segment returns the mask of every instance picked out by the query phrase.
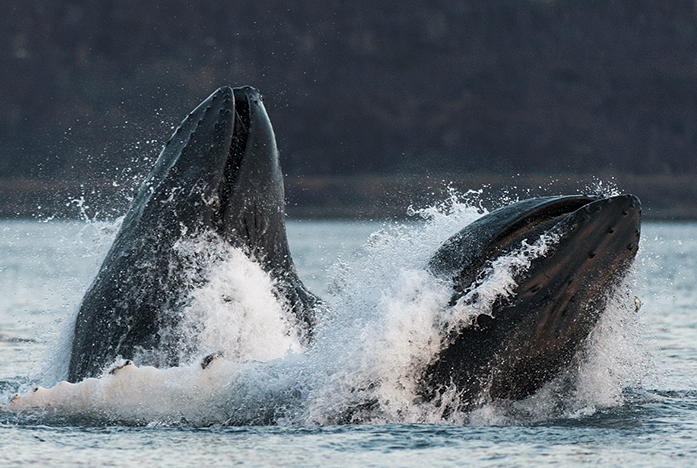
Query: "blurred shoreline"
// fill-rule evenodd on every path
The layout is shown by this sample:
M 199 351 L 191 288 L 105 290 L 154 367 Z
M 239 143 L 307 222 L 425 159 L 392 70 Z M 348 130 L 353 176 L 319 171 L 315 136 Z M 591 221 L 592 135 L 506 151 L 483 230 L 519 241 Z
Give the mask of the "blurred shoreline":
M 289 219 L 396 219 L 409 217 L 409 212 L 439 204 L 453 195 L 490 210 L 512 201 L 536 196 L 587 193 L 630 192 L 642 199 L 645 219 L 678 221 L 697 220 L 697 186 L 693 175 L 630 175 L 524 174 L 516 175 L 486 174 L 438 174 L 417 174 L 382 176 L 372 175 L 330 176 L 289 176 L 285 178 L 286 210 Z M 122 182 L 111 180 L 89 181 L 18 179 L 0 179 L 0 218 L 31 219 L 106 219 L 122 216 L 126 211 L 141 180 Z
M 594 1 L 556 0 L 473 0 L 462 2 L 391 1 L 318 2 L 309 0 L 253 2 L 167 0 L 147 2 L 40 0 L 5 0 L 0 21 L 0 105 L 0 178 L 70 179 L 77 170 L 84 181 L 116 176 L 154 158 L 181 119 L 219 86 L 251 84 L 261 90 L 276 134 L 284 170 L 292 176 L 362 174 L 469 173 L 536 173 L 697 174 L 697 4 L 691 0 Z M 370 199 L 369 205 L 381 213 L 380 202 Z

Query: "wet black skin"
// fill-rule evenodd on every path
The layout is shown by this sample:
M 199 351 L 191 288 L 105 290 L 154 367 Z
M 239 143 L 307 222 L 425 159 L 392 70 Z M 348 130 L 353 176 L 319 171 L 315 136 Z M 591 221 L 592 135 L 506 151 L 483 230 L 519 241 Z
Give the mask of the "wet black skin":
M 141 351 L 156 350 L 154 361 L 146 363 L 163 366 L 176 365 L 183 345 L 176 337 L 161 333 L 176 325 L 191 285 L 183 267 L 187 259 L 180 256 L 175 248 L 177 242 L 213 234 L 248 252 L 276 281 L 276 294 L 284 300 L 297 318 L 299 338 L 307 343 L 310 339 L 316 311 L 320 304 L 315 296 L 306 290 L 296 273 L 286 240 L 283 183 L 274 134 L 258 91 L 250 87 L 235 88 L 221 87 L 191 112 L 164 147 L 152 171 L 139 190 L 105 259 L 97 276 L 82 300 L 75 326 L 68 380 L 77 381 L 99 374 L 118 357 L 131 360 Z
M 536 198 L 509 205 L 480 218 L 444 243 L 431 260 L 428 267 L 433 274 L 453 282 L 452 305 L 461 300 L 477 301 L 476 296 L 465 297 L 477 281 L 477 276 L 493 260 L 520 247 L 523 240 L 531 244 L 547 231 L 560 237 L 545 255 L 532 260 L 530 268 L 516 278 L 517 287 L 510 297 L 497 300 L 490 315 L 479 315 L 471 326 L 460 327 L 444 338 L 444 347 L 422 374 L 421 395 L 428 400 L 437 399 L 444 389 L 455 386 L 457 397 L 454 404 L 463 410 L 491 400 L 518 400 L 531 395 L 566 369 L 583 346 L 602 313 L 608 296 L 624 276 L 637 252 L 640 233 L 641 209 L 639 200 L 632 194 L 602 199 L 580 196 Z

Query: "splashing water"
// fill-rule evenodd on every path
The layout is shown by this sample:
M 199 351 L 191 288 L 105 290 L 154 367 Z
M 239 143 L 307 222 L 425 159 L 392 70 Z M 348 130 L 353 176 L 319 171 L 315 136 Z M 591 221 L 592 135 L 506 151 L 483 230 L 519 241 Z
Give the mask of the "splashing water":
M 305 351 L 293 331 L 295 324 L 284 303 L 273 294 L 273 279 L 245 255 L 212 237 L 178 244 L 176 248 L 190 261 L 192 287 L 182 322 L 172 332 L 184 337 L 188 345 L 180 367 L 161 369 L 129 363 L 116 363 L 113 372 L 75 384 L 63 383 L 14 398 L 4 409 L 52 417 L 75 417 L 131 424 L 311 424 L 413 422 L 491 424 L 525 423 L 562 415 L 587 414 L 599 408 L 622 404 L 622 389 L 640 379 L 641 354 L 636 352 L 636 323 L 629 293 L 632 280 L 626 280 L 607 304 L 607 309 L 573 368 L 522 402 L 490 404 L 469 413 L 455 412 L 443 415 L 444 406 L 420 399 L 417 388 L 421 370 L 439 353 L 446 331 L 469 326 L 474 316 L 490 312 L 495 299 L 513 294 L 516 274 L 525 270 L 533 258 L 544 254 L 555 239 L 547 236 L 495 260 L 472 290 L 479 300 L 470 302 L 467 295 L 450 307 L 451 285 L 427 273 L 426 266 L 433 253 L 445 240 L 485 213 L 479 203 L 466 202 L 454 194 L 445 204 L 413 212 L 423 221 L 392 226 L 370 235 L 359 256 L 336 263 L 329 272 L 330 312 L 318 325 L 313 346 Z M 453 398 L 457 389 L 451 389 L 440 398 Z M 208 363 L 203 357 L 218 352 Z
M 196 282 L 201 273 L 205 280 L 190 293 L 188 303 L 183 312 L 185 320 L 171 333 L 185 337 L 183 341 L 194 345 L 195 354 L 218 352 L 234 362 L 241 362 L 250 360 L 265 361 L 282 357 L 288 353 L 303 351 L 297 336 L 293 333 L 294 321 L 273 293 L 273 280 L 258 264 L 252 261 L 239 249 L 230 247 L 217 237 L 212 237 L 178 243 L 175 247 L 182 258 L 189 259 L 190 264 L 185 266 L 187 271 L 194 272 L 188 281 Z M 181 362 L 191 361 L 192 356 L 181 356 Z

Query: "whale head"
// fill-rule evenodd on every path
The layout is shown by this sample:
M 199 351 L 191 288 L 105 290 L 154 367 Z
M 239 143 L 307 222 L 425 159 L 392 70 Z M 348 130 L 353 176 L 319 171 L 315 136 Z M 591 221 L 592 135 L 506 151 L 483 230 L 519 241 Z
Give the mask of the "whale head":
M 446 337 L 440 354 L 424 372 L 424 394 L 432 398 L 438 391 L 454 384 L 464 405 L 490 400 L 515 400 L 531 395 L 569 366 L 602 314 L 608 297 L 624 277 L 637 252 L 640 233 L 641 207 L 639 200 L 633 195 L 621 195 L 608 198 L 577 196 L 534 198 L 509 205 L 480 218 L 446 241 L 431 259 L 429 266 L 431 272 L 453 283 L 452 306 L 459 301 L 477 301 L 475 291 L 479 276 L 495 259 L 521 248 L 523 243 L 532 244 L 544 236 L 549 242 L 546 252 L 530 260 L 530 265 L 515 277 L 516 286 L 510 295 L 498 297 L 490 314 L 481 314 L 468 326 L 458 328 Z
M 259 91 L 247 86 L 238 88 L 221 87 L 188 114 L 164 146 L 152 170 L 137 192 L 97 276 L 83 298 L 76 321 L 68 377 L 72 381 L 95 375 L 118 357 L 133 359 L 143 350 L 157 357 L 148 363 L 156 365 L 176 365 L 184 347 L 180 339 L 167 331 L 175 329 L 181 318 L 192 284 L 186 260 L 175 249 L 180 242 L 212 235 L 243 251 L 272 277 L 276 296 L 290 309 L 300 343 L 309 344 L 320 301 L 306 289 L 299 279 L 291 258 L 286 236 L 283 181 L 274 133 Z
M 260 93 L 252 87 L 247 86 L 238 88 L 220 87 L 186 117 L 166 144 L 148 178 L 142 185 L 123 224 L 123 231 L 169 228 L 163 236 L 172 237 L 170 229 L 178 230 L 184 235 L 195 235 L 205 230 L 213 231 L 232 244 L 246 250 L 251 256 L 265 264 L 268 270 L 287 269 L 291 264 L 285 234 L 284 189 L 275 136 Z

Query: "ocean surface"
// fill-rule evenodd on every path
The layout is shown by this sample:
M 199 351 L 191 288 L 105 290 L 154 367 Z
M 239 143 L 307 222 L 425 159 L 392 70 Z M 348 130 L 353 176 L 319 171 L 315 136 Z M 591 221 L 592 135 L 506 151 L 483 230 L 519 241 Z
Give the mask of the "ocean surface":
M 127 369 L 119 379 L 104 377 L 87 386 L 32 392 L 38 385 L 50 389 L 64 378 L 73 318 L 82 295 L 94 277 L 118 226 L 118 222 L 0 221 L 0 408 L 0 466 L 466 466 L 694 466 L 697 462 L 697 223 L 644 223 L 639 253 L 630 276 L 593 334 L 572 389 L 552 386 L 523 402 L 505 406 L 487 406 L 468 414 L 446 417 L 426 407 L 414 407 L 404 392 L 406 369 L 415 351 L 407 346 L 442 299 L 442 292 L 417 270 L 445 237 L 476 217 L 476 210 L 464 208 L 432 214 L 429 222 L 289 221 L 287 227 L 293 259 L 308 288 L 328 301 L 337 316 L 330 317 L 320 351 L 304 358 L 291 344 L 267 337 L 248 324 L 250 333 L 242 337 L 249 360 L 237 363 L 221 360 L 203 378 L 198 364 L 157 372 L 142 368 Z M 384 410 L 360 424 L 336 425 L 336 418 L 366 375 L 380 374 L 385 380 Z M 208 315 L 206 327 L 228 333 L 211 297 L 232 293 L 226 289 L 239 272 L 239 262 L 232 258 L 210 280 L 209 287 L 195 298 Z M 246 288 L 256 293 L 249 310 L 261 309 L 273 321 L 274 305 L 267 305 L 268 286 L 262 277 Z M 9 401 L 18 393 L 33 403 L 20 412 L 10 408 Z M 212 332 L 210 346 L 231 346 Z M 273 425 L 261 424 L 270 407 L 274 408 Z

